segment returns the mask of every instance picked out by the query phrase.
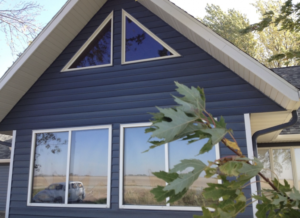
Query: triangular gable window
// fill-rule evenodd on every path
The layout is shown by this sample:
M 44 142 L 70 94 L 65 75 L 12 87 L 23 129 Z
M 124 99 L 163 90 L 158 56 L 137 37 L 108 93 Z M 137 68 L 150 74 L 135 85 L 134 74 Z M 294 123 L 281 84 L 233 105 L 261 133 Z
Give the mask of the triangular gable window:
M 132 63 L 148 61 L 162 59 L 176 57 L 181 56 L 177 52 L 165 43 L 148 29 L 139 22 L 133 17 L 124 10 L 122 12 L 122 24 L 123 28 L 122 33 L 122 64 L 128 64 Z
M 100 67 L 112 66 L 113 54 L 113 12 L 103 21 L 103 22 L 86 42 L 78 51 L 63 69 L 62 71 L 80 70 L 80 69 Z

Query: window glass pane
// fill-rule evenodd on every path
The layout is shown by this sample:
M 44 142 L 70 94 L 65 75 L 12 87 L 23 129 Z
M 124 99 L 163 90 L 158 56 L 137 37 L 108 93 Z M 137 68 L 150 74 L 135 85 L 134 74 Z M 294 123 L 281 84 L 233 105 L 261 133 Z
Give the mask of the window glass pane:
M 165 186 L 165 182 L 155 177 L 151 172 L 164 171 L 165 169 L 165 147 L 161 146 L 151 150 L 146 153 L 141 153 L 149 148 L 151 144 L 147 142 L 151 134 L 144 134 L 146 127 L 140 127 L 138 128 L 125 128 L 124 133 L 124 182 L 123 180 L 124 188 L 124 195 L 123 204 L 128 205 L 166 205 L 166 202 L 162 202 L 158 203 L 155 199 L 153 194 L 150 193 L 150 190 L 158 185 Z
M 68 196 L 68 202 L 71 204 L 106 204 L 107 196 L 107 186 L 108 164 L 108 129 L 98 129 L 94 130 L 72 131 L 71 151 L 70 162 L 70 173 L 69 180 L 70 184 Z
M 298 189 L 300 189 L 300 148 L 296 148 L 298 149 L 294 149 L 295 155 L 296 168 L 297 174 L 298 180 L 297 178 L 298 182 Z
M 291 153 L 289 149 L 272 149 L 273 155 L 273 165 L 275 174 L 278 176 L 281 183 L 284 183 L 284 178 L 292 187 L 294 186 L 293 177 L 292 167 L 291 158 Z
M 269 150 L 267 149 L 259 149 L 258 152 L 258 157 L 259 161 L 263 163 L 263 170 L 261 171 L 263 175 L 270 179 L 271 179 L 271 173 L 270 168 L 271 170 L 270 161 L 270 157 Z M 270 186 L 266 183 L 262 181 L 264 181 L 261 177 L 260 179 L 261 183 L 261 188 L 264 189 L 270 189 Z
M 173 55 L 172 53 L 165 48 L 158 42 L 149 35 L 131 20 L 128 18 L 126 18 L 126 54 L 125 56 L 126 62 L 152 58 L 162 57 L 166 56 L 170 56 Z
M 77 59 L 70 67 L 71 68 L 79 68 L 93 66 L 99 65 L 110 64 L 111 62 L 111 21 L 109 21 L 106 25 L 99 33 L 90 43 L 80 55 Z
M 187 146 L 187 141 L 178 140 L 169 144 L 169 165 L 171 169 L 183 159 L 200 159 L 203 163 L 208 164 L 208 161 L 216 161 L 216 149 L 215 145 L 211 151 L 202 155 L 196 156 L 199 152 L 202 147 L 207 141 L 206 139 L 193 143 Z M 199 177 L 190 188 L 183 198 L 176 202 L 170 205 L 173 206 L 205 206 L 213 202 L 208 202 L 203 199 L 202 193 L 203 189 L 207 187 L 207 183 L 218 183 L 218 178 L 204 178 L 205 174 L 206 173 L 202 172 Z M 180 173 L 187 173 L 193 170 L 193 168 L 187 168 L 186 170 Z
M 68 132 L 61 132 L 59 133 L 44 133 L 36 134 L 35 151 L 35 156 L 33 173 L 32 190 L 32 196 L 31 202 L 42 203 L 64 203 L 65 195 L 65 187 L 66 175 L 67 163 L 68 141 Z
M 9 135 L 0 134 L 0 159 L 10 159 L 11 151 L 11 147 L 12 137 L 13 136 Z

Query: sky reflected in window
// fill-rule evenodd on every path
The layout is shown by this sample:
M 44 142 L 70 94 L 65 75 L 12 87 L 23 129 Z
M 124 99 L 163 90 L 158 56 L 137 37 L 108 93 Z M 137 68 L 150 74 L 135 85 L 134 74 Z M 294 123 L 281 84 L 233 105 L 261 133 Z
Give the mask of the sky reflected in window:
M 207 165 L 209 160 L 213 162 L 216 160 L 216 146 L 214 146 L 212 150 L 207 153 L 200 155 L 196 156 L 199 152 L 203 146 L 208 140 L 204 139 L 199 141 L 198 141 L 188 145 L 186 141 L 180 140 L 173 142 L 169 143 L 169 165 L 171 169 L 183 159 L 200 159 L 203 163 Z M 202 172 L 199 177 L 190 188 L 183 198 L 176 202 L 171 204 L 171 206 L 206 206 L 211 203 L 204 199 L 202 195 L 203 189 L 207 187 L 207 183 L 218 183 L 218 180 L 215 178 L 204 178 L 205 174 L 206 173 Z M 191 172 L 194 168 L 188 168 L 180 173 L 186 173 Z
M 83 186 L 84 190 L 77 186 L 69 193 L 75 197 L 69 196 L 69 203 L 78 204 L 85 203 L 93 203 L 106 204 L 107 189 L 108 153 L 108 129 L 98 129 L 94 130 L 72 131 L 71 157 L 70 168 L 70 176 L 69 178 L 70 182 L 80 181 Z
M 151 134 L 145 134 L 146 127 L 139 127 L 137 128 L 125 128 L 124 133 L 124 192 L 124 196 L 123 203 L 129 205 L 165 205 L 165 202 L 161 202 L 159 203 L 155 200 L 154 195 L 150 193 L 150 190 L 158 185 L 165 185 L 165 182 L 153 176 L 152 172 L 163 171 L 165 170 L 165 150 L 164 146 L 157 147 L 156 149 L 153 149 L 146 153 L 141 153 L 149 148 L 151 144 L 147 142 Z
M 65 195 L 64 196 L 65 191 L 63 187 L 64 187 L 66 180 L 67 157 L 68 145 L 68 132 L 61 132 L 59 133 L 44 133 L 36 134 L 35 151 L 35 157 L 33 173 L 32 194 L 32 202 L 39 203 L 64 203 Z
M 126 54 L 125 56 L 126 62 L 160 57 L 169 56 L 173 55 L 172 53 L 165 48 L 158 42 L 154 39 L 137 25 L 131 20 L 128 18 L 126 18 Z

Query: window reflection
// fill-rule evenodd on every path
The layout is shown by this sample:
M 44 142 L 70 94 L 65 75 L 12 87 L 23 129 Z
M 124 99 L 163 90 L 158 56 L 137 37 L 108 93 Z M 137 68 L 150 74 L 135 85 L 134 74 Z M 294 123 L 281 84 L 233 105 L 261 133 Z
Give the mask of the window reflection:
M 35 145 L 35 156 L 33 173 L 32 194 L 32 202 L 41 203 L 64 203 L 65 195 L 65 188 L 67 159 L 68 143 L 68 132 L 61 132 L 59 133 L 44 133 L 36 134 Z
M 123 197 L 124 195 L 123 203 L 129 205 L 165 205 L 167 202 L 157 202 L 154 197 L 150 190 L 158 185 L 165 186 L 165 182 L 159 179 L 152 174 L 152 172 L 163 171 L 165 170 L 164 146 L 161 146 L 146 153 L 141 153 L 149 148 L 151 144 L 147 142 L 151 134 L 144 134 L 146 127 L 141 127 L 137 128 L 126 128 L 124 135 L 124 191 Z
M 295 160 L 296 164 L 296 168 L 298 179 L 298 189 L 300 189 L 300 149 L 298 148 L 296 149 L 294 149 L 295 157 L 296 157 Z
M 180 163 L 180 160 L 187 159 L 200 159 L 203 163 L 207 164 L 209 160 L 210 161 L 216 161 L 216 149 L 214 145 L 213 149 L 209 152 L 199 156 L 195 156 L 195 154 L 198 154 L 203 145 L 207 142 L 207 138 L 193 143 L 187 146 L 187 141 L 183 141 L 181 140 L 169 143 L 169 161 L 170 169 L 174 167 L 176 164 Z M 214 202 L 207 202 L 202 195 L 203 189 L 207 187 L 207 183 L 218 183 L 218 178 L 204 178 L 205 174 L 206 173 L 202 172 L 199 177 L 190 188 L 187 193 L 183 197 L 183 198 L 176 202 L 171 204 L 171 206 L 205 206 L 210 204 Z M 187 168 L 186 170 L 180 173 L 187 173 L 193 170 L 193 168 Z
M 290 149 L 275 149 L 271 148 L 273 149 L 259 149 L 258 152 L 258 157 L 260 161 L 264 164 L 264 168 L 262 171 L 263 175 L 264 175 L 268 178 L 275 179 L 273 178 L 278 178 L 280 182 L 280 183 L 284 184 L 284 180 L 285 180 L 289 183 L 291 187 L 294 187 L 294 183 L 293 170 L 291 153 Z M 266 189 L 270 189 L 270 186 L 265 182 L 261 179 L 261 188 Z M 272 153 L 272 163 L 271 161 L 270 154 L 270 150 Z M 295 151 L 297 150 L 296 148 Z
M 280 183 L 284 183 L 284 178 L 292 187 L 294 186 L 293 177 L 292 167 L 291 158 L 291 153 L 289 149 L 274 149 L 272 150 L 273 156 L 273 168 L 275 173 L 279 178 Z
M 158 42 L 154 39 L 137 25 L 130 19 L 126 17 L 126 57 L 126 61 L 133 61 L 145 59 L 169 56 L 173 55 L 172 53 L 165 48 Z
M 107 194 L 108 155 L 108 130 L 106 129 L 96 130 L 74 131 L 72 133 L 71 153 L 70 172 L 69 180 L 71 185 L 68 196 L 68 202 L 71 204 L 106 204 Z
M 262 174 L 268 178 L 271 179 L 271 172 L 270 157 L 269 150 L 258 150 L 258 157 L 259 161 L 263 163 L 263 167 Z M 266 184 L 262 178 L 260 178 L 261 183 L 260 181 L 261 188 L 265 189 L 269 189 L 270 187 L 267 183 Z
M 70 67 L 71 68 L 78 68 L 92 66 L 108 64 L 112 63 L 111 62 L 111 30 L 111 21 L 112 23 L 111 19 L 105 26 L 93 40 L 85 49 L 77 59 Z

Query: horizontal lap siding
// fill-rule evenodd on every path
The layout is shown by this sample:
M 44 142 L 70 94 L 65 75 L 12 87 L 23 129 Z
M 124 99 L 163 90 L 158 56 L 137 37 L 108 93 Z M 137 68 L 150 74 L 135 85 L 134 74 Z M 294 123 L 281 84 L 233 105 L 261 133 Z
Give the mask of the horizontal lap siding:
M 246 140 L 243 113 L 278 111 L 283 109 L 231 71 L 173 29 L 134 0 L 110 0 L 103 7 L 38 80 L 1 123 L 0 130 L 17 130 L 16 147 L 14 160 L 13 177 L 11 195 L 10 218 L 48 218 L 91 217 L 126 218 L 155 217 L 159 218 L 190 217 L 197 212 L 169 211 L 119 210 L 119 148 L 120 124 L 144 122 L 148 122 L 150 118 L 149 112 L 156 112 L 155 106 L 166 107 L 174 105 L 171 94 L 176 94 L 174 80 L 188 85 L 204 87 L 207 98 L 207 108 L 215 117 L 224 116 L 229 128 L 233 129 L 236 138 L 244 154 L 247 154 Z M 111 209 L 47 208 L 27 207 L 26 203 L 32 130 L 41 129 L 99 125 L 108 124 L 113 124 Z M 181 54 L 181 57 L 121 66 L 121 12 L 122 7 L 174 49 Z M 60 71 L 82 45 L 113 9 L 114 11 L 114 58 L 112 67 L 88 69 L 78 71 L 61 73 Z M 221 156 L 226 156 L 232 153 L 221 143 Z M 242 217 L 252 217 L 252 207 L 248 206 Z M 246 188 L 245 193 L 248 197 L 252 194 L 250 188 Z
M 7 190 L 8 182 L 9 168 L 9 164 L 1 164 L 0 162 L 0 212 L 3 211 L 5 211 L 6 203 Z

